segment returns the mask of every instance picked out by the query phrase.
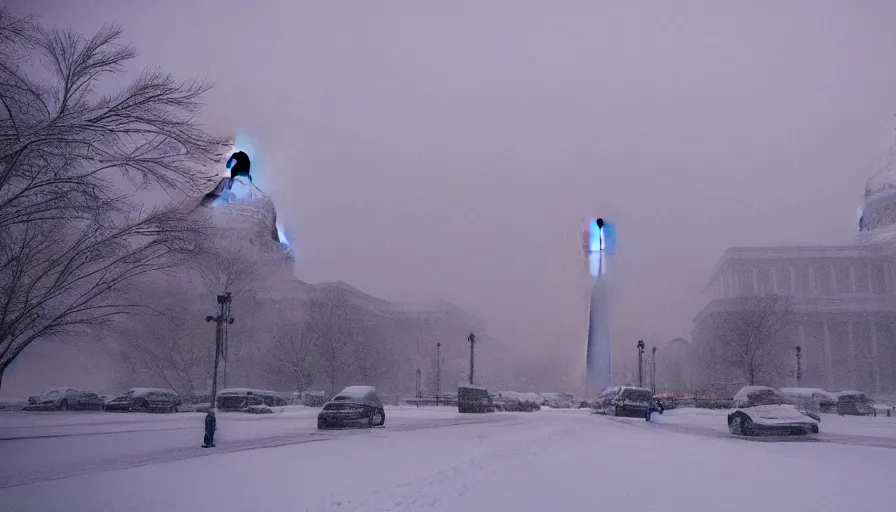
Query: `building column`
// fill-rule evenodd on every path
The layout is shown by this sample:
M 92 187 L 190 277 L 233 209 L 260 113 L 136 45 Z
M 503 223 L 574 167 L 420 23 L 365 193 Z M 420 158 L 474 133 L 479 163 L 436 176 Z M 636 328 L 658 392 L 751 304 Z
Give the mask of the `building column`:
M 796 296 L 796 273 L 794 265 L 788 265 L 788 269 L 790 273 L 790 291 L 791 296 Z
M 772 293 L 776 294 L 780 293 L 778 282 L 777 274 L 778 268 L 777 266 L 771 266 L 772 280 Z
M 805 371 L 808 366 L 806 363 L 808 360 L 807 354 L 808 355 L 805 329 L 803 320 L 797 324 L 798 332 L 799 345 L 801 348 L 802 368 L 803 378 L 803 382 L 805 382 Z
M 850 280 L 849 278 L 850 288 L 849 293 L 855 293 L 857 289 L 855 264 L 849 264 L 849 272 Z
M 848 354 L 848 358 L 850 370 L 850 376 L 852 383 L 851 387 L 856 390 L 857 387 L 856 353 L 854 335 L 853 323 L 850 319 L 847 323 Z
M 808 266 L 808 291 L 807 295 L 814 295 L 816 291 L 815 280 L 815 266 L 811 262 Z
M 829 327 L 827 320 L 823 324 L 823 334 L 825 354 L 824 355 L 825 369 L 827 384 L 827 389 L 834 389 L 833 378 L 833 372 L 831 344 Z
M 880 395 L 882 387 L 881 385 L 880 364 L 878 353 L 878 341 L 876 327 L 876 323 L 873 317 L 870 320 L 871 345 L 872 359 L 872 365 L 874 376 L 875 394 Z
M 759 294 L 760 292 L 757 267 L 755 265 L 751 267 L 753 284 L 753 289 L 755 294 Z

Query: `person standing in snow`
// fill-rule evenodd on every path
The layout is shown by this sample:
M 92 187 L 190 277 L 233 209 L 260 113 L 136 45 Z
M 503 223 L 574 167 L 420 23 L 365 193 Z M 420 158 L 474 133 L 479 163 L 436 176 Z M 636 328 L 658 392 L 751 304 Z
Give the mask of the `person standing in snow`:
M 205 418 L 205 434 L 203 448 L 207 448 L 214 447 L 214 435 L 216 427 L 216 419 L 214 410 L 212 408 L 207 414 Z

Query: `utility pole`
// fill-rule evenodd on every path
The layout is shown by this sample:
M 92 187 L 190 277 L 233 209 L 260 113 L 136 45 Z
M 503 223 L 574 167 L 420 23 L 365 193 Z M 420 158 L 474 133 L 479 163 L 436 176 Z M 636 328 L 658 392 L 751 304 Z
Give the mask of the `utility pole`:
M 226 326 L 234 323 L 234 319 L 230 314 L 230 305 L 232 298 L 231 292 L 227 292 L 217 296 L 218 311 L 218 315 L 205 317 L 207 322 L 215 322 L 216 326 L 215 349 L 215 353 L 212 382 L 211 399 L 211 409 L 216 409 L 217 381 L 219 362 L 223 352 L 226 362 Z
M 639 387 L 643 387 L 643 356 L 645 345 L 643 340 L 639 340 L 636 345 L 638 350 L 638 369 Z
M 436 383 L 436 406 L 440 405 L 441 385 L 441 362 L 440 349 L 441 343 L 437 341 L 437 350 Z
M 415 401 L 418 408 L 419 406 L 419 402 L 421 398 L 421 372 L 420 368 L 417 368 L 415 374 L 416 372 L 416 378 Z
M 475 336 L 472 332 L 467 338 L 470 344 L 470 361 L 469 380 L 469 384 L 474 384 L 474 358 Z
M 652 394 L 656 395 L 656 358 L 657 346 L 652 347 L 651 370 Z
M 797 382 L 797 387 L 801 387 L 802 374 L 801 363 L 801 349 L 800 345 L 795 347 L 797 366 L 796 378 Z

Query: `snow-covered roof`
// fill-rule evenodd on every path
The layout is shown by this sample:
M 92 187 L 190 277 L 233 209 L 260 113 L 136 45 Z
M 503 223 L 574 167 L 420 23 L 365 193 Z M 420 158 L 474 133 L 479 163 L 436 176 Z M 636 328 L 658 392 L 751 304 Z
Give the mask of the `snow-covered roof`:
M 371 386 L 350 386 L 343 389 L 337 396 L 342 396 L 350 398 L 358 398 L 356 399 L 364 398 L 367 394 L 376 392 L 375 387 Z
M 228 388 L 218 392 L 218 395 L 243 395 L 251 393 L 258 395 L 279 395 L 280 393 L 273 391 L 256 389 L 248 388 Z
M 462 383 L 458 385 L 458 388 L 476 389 L 481 390 L 486 390 L 487 392 L 487 388 L 482 386 L 471 384 L 466 383 Z
M 777 391 L 773 388 L 766 386 L 744 386 L 735 394 L 734 399 L 736 401 L 742 401 L 748 399 L 749 395 L 761 392 L 769 392 L 777 394 Z
M 141 387 L 137 387 L 135 388 L 131 388 L 128 392 L 136 396 L 144 396 L 150 393 L 155 393 L 178 394 L 171 389 L 165 388 Z

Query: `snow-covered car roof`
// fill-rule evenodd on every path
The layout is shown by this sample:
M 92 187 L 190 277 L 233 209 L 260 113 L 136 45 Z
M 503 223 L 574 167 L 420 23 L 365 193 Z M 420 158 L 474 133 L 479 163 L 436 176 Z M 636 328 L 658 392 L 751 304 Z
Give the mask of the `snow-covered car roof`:
M 781 394 L 773 388 L 766 386 L 744 386 L 733 397 L 735 401 L 747 401 L 750 395 L 758 394 L 764 392 L 768 393 L 769 392 L 776 394 Z
M 264 395 L 280 395 L 280 393 L 273 391 L 256 389 L 248 388 L 228 388 L 218 392 L 217 395 L 245 395 L 249 394 Z
M 540 404 L 544 399 L 536 393 L 532 392 L 525 393 L 512 391 L 503 391 L 499 393 L 500 396 L 514 399 L 522 401 L 527 401 L 534 402 Z
M 345 388 L 333 398 L 335 400 L 340 397 L 343 397 L 357 399 L 361 399 L 368 395 L 372 393 L 375 394 L 377 390 L 372 386 L 350 386 Z
M 165 388 L 139 387 L 129 389 L 128 393 L 136 397 L 140 397 L 145 396 L 151 393 L 157 393 L 172 394 L 176 395 L 177 393 L 171 389 Z

